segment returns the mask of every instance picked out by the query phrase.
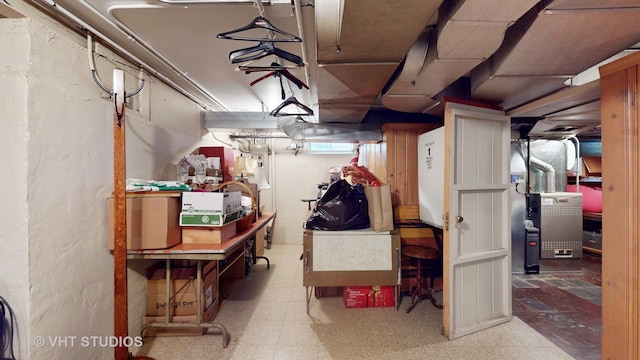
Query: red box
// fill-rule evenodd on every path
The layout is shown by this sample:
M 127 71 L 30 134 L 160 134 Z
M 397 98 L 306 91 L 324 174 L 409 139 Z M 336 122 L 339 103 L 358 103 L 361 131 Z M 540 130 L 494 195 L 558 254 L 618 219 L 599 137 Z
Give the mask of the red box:
M 209 157 L 216 157 L 220 158 L 220 165 L 223 172 L 223 181 L 225 182 L 234 180 L 232 173 L 235 163 L 235 155 L 233 149 L 229 147 L 219 146 L 217 147 L 199 147 L 197 150 L 197 154 L 201 154 L 208 158 Z
M 364 308 L 368 307 L 370 292 L 372 291 L 370 287 L 360 286 L 348 286 L 343 288 L 343 301 L 346 308 Z
M 389 286 L 374 286 L 370 287 L 366 286 L 349 286 L 347 287 L 343 287 L 343 301 L 346 308 L 356 308 L 379 307 L 391 307 L 395 306 L 393 287 Z
M 394 293 L 392 286 L 372 286 L 369 301 L 369 307 L 391 307 L 395 306 Z

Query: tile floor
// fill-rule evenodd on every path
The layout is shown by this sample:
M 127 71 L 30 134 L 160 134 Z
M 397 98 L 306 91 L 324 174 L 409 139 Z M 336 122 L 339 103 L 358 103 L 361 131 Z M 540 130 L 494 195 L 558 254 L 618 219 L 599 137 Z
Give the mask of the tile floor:
M 302 285 L 302 267 L 299 259 L 302 246 L 273 244 L 264 254 L 271 260 L 271 268 L 267 270 L 265 261 L 261 259 L 248 276 L 224 304 L 216 320 L 228 328 L 231 338 L 228 348 L 223 348 L 221 338 L 213 329 L 203 336 L 165 337 L 147 337 L 142 348 L 132 350 L 137 356 L 147 356 L 157 360 L 170 359 L 398 359 L 412 358 L 417 359 L 573 359 L 569 354 L 516 316 L 511 322 L 449 342 L 441 334 L 442 313 L 428 302 L 422 302 L 409 314 L 404 313 L 410 301 L 409 297 L 404 297 L 399 310 L 392 308 L 345 309 L 341 297 L 311 298 L 310 314 L 306 313 L 305 289 Z
M 518 317 L 558 346 L 577 359 L 591 360 L 600 359 L 601 339 L 601 256 L 585 253 L 583 257 L 581 273 L 552 273 L 536 275 L 513 275 L 513 314 Z

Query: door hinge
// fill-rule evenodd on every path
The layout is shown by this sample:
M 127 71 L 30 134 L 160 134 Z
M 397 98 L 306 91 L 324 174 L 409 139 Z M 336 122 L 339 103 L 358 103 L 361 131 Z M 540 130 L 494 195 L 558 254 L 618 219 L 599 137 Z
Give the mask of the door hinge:
M 449 229 L 449 214 L 447 211 L 442 217 L 443 219 L 445 231 L 448 231 Z

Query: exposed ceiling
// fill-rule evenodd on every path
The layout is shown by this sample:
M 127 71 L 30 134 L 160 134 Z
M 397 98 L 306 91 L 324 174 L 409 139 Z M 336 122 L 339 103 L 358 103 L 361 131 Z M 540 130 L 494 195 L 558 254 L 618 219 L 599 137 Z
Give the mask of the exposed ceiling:
M 599 87 L 597 76 L 578 75 L 640 42 L 640 5 L 637 0 L 457 0 L 326 0 L 218 1 L 196 0 L 28 0 L 55 16 L 71 19 L 81 31 L 89 30 L 93 37 L 114 47 L 209 110 L 204 118 L 206 126 L 227 128 L 232 120 L 237 128 L 260 127 L 258 119 L 265 118 L 264 127 L 303 126 L 317 134 L 332 136 L 361 130 L 371 124 L 399 121 L 433 121 L 442 114 L 444 96 L 498 106 L 514 118 L 514 128 L 525 126 L 532 136 L 553 137 L 572 135 L 599 135 Z M 259 45 L 258 41 L 228 40 L 217 35 L 252 24 L 259 15 L 265 18 L 276 28 L 299 37 L 302 42 L 274 42 L 276 48 L 301 57 L 305 66 L 295 67 L 293 62 L 272 54 L 250 63 L 232 63 L 229 53 Z M 280 118 L 268 114 L 292 98 L 310 108 L 314 116 Z M 275 61 L 309 89 L 283 77 L 267 76 L 269 71 L 244 72 L 238 66 L 271 66 Z M 261 30 L 246 31 L 245 36 L 262 37 L 282 34 Z

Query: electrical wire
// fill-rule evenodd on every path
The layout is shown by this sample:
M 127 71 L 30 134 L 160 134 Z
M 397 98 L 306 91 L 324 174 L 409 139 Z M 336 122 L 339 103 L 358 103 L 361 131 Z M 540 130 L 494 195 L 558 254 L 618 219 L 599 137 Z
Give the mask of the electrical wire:
M 0 360 L 16 360 L 13 347 L 14 325 L 14 313 L 12 309 L 6 300 L 1 296 L 0 297 L 0 351 L 2 355 L 7 348 L 10 349 L 10 353 L 11 357 L 6 357 L 0 358 Z M 7 311 L 9 315 L 9 325 L 8 329 L 5 329 L 5 322 Z M 7 337 L 6 335 L 10 335 Z

